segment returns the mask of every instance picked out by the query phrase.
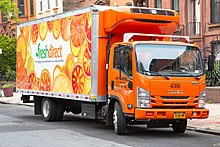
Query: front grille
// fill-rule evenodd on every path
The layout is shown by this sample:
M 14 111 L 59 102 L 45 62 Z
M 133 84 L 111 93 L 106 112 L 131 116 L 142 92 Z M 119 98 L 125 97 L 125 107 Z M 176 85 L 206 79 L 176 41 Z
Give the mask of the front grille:
M 136 13 L 147 14 L 162 15 L 174 16 L 175 14 L 175 13 L 171 11 L 163 10 L 149 9 L 134 8 L 131 8 L 130 11 L 132 13 Z
M 152 108 L 159 109 L 192 109 L 195 107 L 193 106 L 152 106 Z
M 199 99 L 196 95 L 195 97 L 191 96 L 153 96 L 151 95 L 150 101 L 152 108 L 165 109 L 176 109 L 180 108 L 184 109 L 195 108 L 196 105 L 198 105 L 198 101 Z
M 177 104 L 185 105 L 189 102 L 161 102 L 164 104 L 168 105 L 168 104 L 172 105 Z
M 188 99 L 190 97 L 188 96 L 161 96 L 161 98 L 166 99 Z

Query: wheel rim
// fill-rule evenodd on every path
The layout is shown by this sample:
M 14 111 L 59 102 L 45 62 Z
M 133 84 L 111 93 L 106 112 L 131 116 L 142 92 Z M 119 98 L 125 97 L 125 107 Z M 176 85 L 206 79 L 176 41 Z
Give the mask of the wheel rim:
M 49 103 L 46 99 L 43 104 L 43 113 L 44 117 L 48 117 L 49 113 Z
M 115 132 L 117 132 L 117 112 L 116 107 L 113 114 L 113 120 Z

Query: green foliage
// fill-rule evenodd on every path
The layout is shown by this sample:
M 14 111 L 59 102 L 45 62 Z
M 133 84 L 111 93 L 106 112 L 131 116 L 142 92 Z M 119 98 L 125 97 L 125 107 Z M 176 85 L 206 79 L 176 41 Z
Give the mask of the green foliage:
M 9 88 L 13 87 L 13 84 L 9 83 L 5 84 L 1 87 L 4 89 L 5 88 Z
M 6 18 L 10 17 L 9 16 L 9 13 L 12 13 L 12 18 L 17 22 L 19 22 L 20 21 L 18 15 L 19 13 L 20 15 L 20 12 L 18 8 L 17 8 L 15 3 L 13 2 L 10 1 L 12 0 L 0 0 L 0 9 L 2 13 L 5 17 Z
M 14 70 L 8 69 L 5 76 L 6 76 L 7 81 L 13 81 L 13 83 L 16 79 L 16 72 Z
M 16 67 L 16 39 L 14 38 L 9 38 L 8 36 L 4 35 L 0 35 L 0 47 L 2 50 L 2 54 L 0 54 L 0 74 L 6 74 L 8 70 L 11 71 L 15 71 Z M 11 73 L 14 74 L 16 73 Z
M 206 85 L 209 86 L 220 86 L 220 67 L 219 69 L 220 64 L 219 63 L 215 63 L 214 70 L 212 71 L 207 71 L 206 74 Z

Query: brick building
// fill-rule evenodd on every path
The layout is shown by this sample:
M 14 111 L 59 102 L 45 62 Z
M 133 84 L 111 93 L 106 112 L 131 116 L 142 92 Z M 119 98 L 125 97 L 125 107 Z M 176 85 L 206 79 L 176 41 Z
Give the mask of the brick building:
M 118 6 L 133 5 L 133 0 L 63 0 L 63 11 L 65 12 L 71 10 L 72 10 L 83 7 L 87 7 L 91 5 L 99 5 L 114 6 Z
M 36 0 L 14 0 L 14 4 L 15 2 L 21 13 L 19 14 L 19 18 L 21 22 L 24 22 L 28 21 L 33 20 L 36 18 L 36 12 L 35 8 Z M 17 23 L 13 20 L 10 18 L 6 19 L 0 12 L 0 34 L 5 34 L 10 37 L 16 35 L 16 27 Z
M 162 8 L 169 9 L 173 9 L 177 11 L 180 15 L 180 24 L 177 32 L 175 33 L 178 35 L 183 35 L 190 36 L 192 42 L 197 43 L 200 47 L 210 51 L 214 53 L 219 61 L 220 59 L 220 5 L 220 0 L 14 0 L 21 12 L 20 17 L 21 22 L 23 22 L 46 16 L 51 15 L 62 12 L 62 8 L 64 12 L 66 11 L 73 10 L 79 8 L 88 6 L 93 4 L 100 5 L 109 5 L 113 6 L 128 5 L 132 5 L 148 7 Z M 7 19 L 9 20 L 4 19 L 2 15 L 0 15 L 0 33 L 10 35 L 8 36 L 14 35 L 15 23 L 13 20 Z M 55 4 L 58 4 L 58 7 L 55 7 Z
M 177 10 L 180 16 L 180 22 L 178 30 L 176 33 L 178 35 L 183 35 L 190 36 L 191 41 L 199 46 L 203 49 L 205 50 L 203 54 L 210 54 L 210 51 L 214 53 L 217 61 L 220 60 L 220 0 L 142 0 L 146 7 L 152 7 L 170 9 L 172 9 Z
M 15 2 L 20 11 L 19 18 L 21 22 L 26 22 L 32 20 L 33 20 L 51 15 L 64 12 L 63 11 L 63 0 L 13 0 L 14 4 Z M 6 19 L 0 12 L 0 34 L 5 34 L 10 37 L 16 35 L 16 27 L 17 23 L 12 19 L 10 18 Z
M 55 14 L 62 13 L 63 11 L 63 0 L 36 0 L 36 19 L 38 19 L 44 17 L 50 16 Z

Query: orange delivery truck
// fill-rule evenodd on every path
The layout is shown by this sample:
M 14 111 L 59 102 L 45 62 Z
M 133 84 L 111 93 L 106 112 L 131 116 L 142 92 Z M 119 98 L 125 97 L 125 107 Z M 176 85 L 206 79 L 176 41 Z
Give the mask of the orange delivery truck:
M 16 76 L 16 84 L 17 92 L 22 94 L 21 100 L 25 103 L 34 103 L 34 111 L 35 115 L 42 115 L 44 121 L 53 121 L 62 120 L 64 112 L 71 112 L 85 118 L 94 119 L 100 118 L 100 116 L 106 120 L 106 125 L 113 127 L 116 134 L 121 135 L 125 134 L 128 125 L 146 123 L 148 127 L 172 127 L 173 131 L 177 133 L 184 133 L 187 126 L 187 119 L 203 119 L 207 118 L 209 114 L 209 110 L 205 109 L 205 94 L 206 83 L 203 59 L 199 48 L 194 44 L 190 44 L 188 37 L 172 35 L 176 30 L 178 26 L 179 18 L 178 13 L 172 10 L 137 7 L 121 7 L 99 6 L 93 6 L 63 13 L 23 23 L 17 26 L 17 53 Z

